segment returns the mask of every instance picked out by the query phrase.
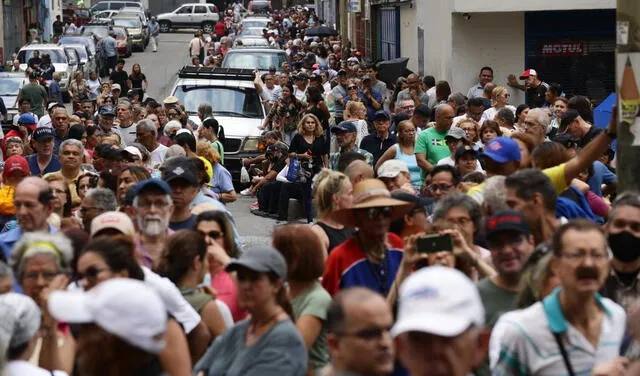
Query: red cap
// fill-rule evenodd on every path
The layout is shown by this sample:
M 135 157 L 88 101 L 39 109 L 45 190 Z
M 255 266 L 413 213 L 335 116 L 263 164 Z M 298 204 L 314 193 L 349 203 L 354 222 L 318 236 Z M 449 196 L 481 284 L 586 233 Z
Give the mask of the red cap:
M 536 76 L 538 75 L 535 69 L 527 69 L 521 74 L 519 78 L 521 79 L 525 79 L 529 77 L 530 76 Z
M 21 171 L 26 176 L 30 176 L 30 170 L 27 162 L 25 158 L 19 155 L 13 155 L 5 160 L 4 165 L 3 176 L 5 178 L 15 171 Z

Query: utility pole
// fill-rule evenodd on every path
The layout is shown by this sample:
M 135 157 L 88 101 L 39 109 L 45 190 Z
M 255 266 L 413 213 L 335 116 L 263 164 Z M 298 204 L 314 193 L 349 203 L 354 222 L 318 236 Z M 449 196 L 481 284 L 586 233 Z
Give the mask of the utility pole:
M 636 37 L 635 31 L 640 25 L 640 4 L 635 0 L 617 0 L 617 40 L 616 63 L 616 84 L 618 95 L 618 110 L 619 118 L 616 156 L 617 160 L 618 192 L 629 190 L 640 191 L 640 117 L 640 95 L 638 78 L 640 73 L 640 38 Z

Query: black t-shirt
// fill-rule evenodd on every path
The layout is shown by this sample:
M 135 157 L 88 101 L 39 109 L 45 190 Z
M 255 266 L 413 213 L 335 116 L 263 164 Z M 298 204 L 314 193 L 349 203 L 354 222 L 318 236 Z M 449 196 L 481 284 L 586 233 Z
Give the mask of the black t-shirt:
M 191 215 L 190 217 L 183 221 L 179 222 L 170 222 L 169 224 L 169 228 L 174 231 L 177 231 L 183 229 L 192 229 L 195 227 L 196 217 L 195 215 Z
M 542 82 L 539 86 L 535 88 L 529 86 L 526 91 L 526 103 L 532 108 L 543 107 L 546 99 L 545 95 L 549 86 L 546 82 Z
M 55 36 L 56 35 L 61 35 L 63 32 L 63 23 L 60 21 L 56 20 L 55 22 L 54 20 L 52 27 Z
M 114 83 L 116 83 L 120 85 L 121 89 L 120 97 L 126 97 L 128 92 L 129 88 L 127 84 L 128 76 L 127 72 L 123 70 L 119 72 L 115 70 L 110 74 L 110 80 Z
M 142 93 L 142 84 L 146 77 L 143 73 L 139 73 L 134 79 L 134 76 L 130 76 L 129 78 L 132 84 L 132 89 L 139 89 Z
M 326 145 L 325 141 L 322 136 L 315 138 L 312 144 L 310 144 L 306 141 L 302 135 L 296 134 L 293 138 L 290 145 L 289 149 L 289 153 L 303 154 L 311 152 L 313 165 L 312 170 L 314 174 L 318 172 L 322 167 L 322 156 L 327 154 Z
M 385 140 L 381 140 L 375 132 L 366 136 L 362 139 L 360 144 L 360 148 L 369 152 L 373 155 L 374 159 L 374 165 L 383 154 L 389 148 L 396 143 L 396 137 L 393 135 L 389 135 Z
M 593 124 L 587 133 L 578 143 L 578 147 L 582 148 L 588 143 L 601 133 L 603 132 L 603 129 L 596 127 Z

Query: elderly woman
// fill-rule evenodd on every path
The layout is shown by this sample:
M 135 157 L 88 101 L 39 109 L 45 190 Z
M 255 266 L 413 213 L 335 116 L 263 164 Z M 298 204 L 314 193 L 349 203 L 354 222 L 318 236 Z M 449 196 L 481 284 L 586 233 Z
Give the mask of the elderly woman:
M 39 348 L 33 355 L 32 359 L 39 359 L 38 363 L 45 368 L 56 366 L 70 374 L 73 367 L 75 348 L 75 342 L 68 328 L 57 326 L 55 320 L 50 316 L 47 306 L 47 296 L 50 291 L 65 288 L 68 280 L 65 275 L 68 271 L 73 255 L 73 248 L 71 242 L 61 233 L 51 233 L 35 232 L 31 233 L 24 233 L 21 238 L 13 247 L 11 261 L 15 276 L 24 293 L 38 303 L 43 313 L 40 333 L 38 335 Z
M 78 196 L 82 201 L 86 194 L 89 189 L 96 188 L 99 180 L 99 175 L 93 172 L 86 172 L 80 175 L 76 181 L 76 192 Z
M 222 334 L 207 351 L 194 368 L 194 375 L 214 376 L 224 374 L 228 376 L 258 376 L 272 373 L 275 369 L 283 375 L 298 376 L 306 375 L 307 367 L 307 351 L 303 340 L 292 320 L 293 314 L 287 295 L 285 284 L 287 276 L 287 263 L 279 252 L 270 247 L 248 249 L 237 259 L 226 265 L 226 272 L 236 272 L 238 289 L 238 304 L 250 313 L 250 318 L 237 324 Z
M 70 190 L 70 185 L 65 183 L 64 177 L 60 175 L 46 174 L 43 179 L 48 182 L 50 188 L 53 194 L 52 204 L 53 208 L 53 213 L 57 214 L 61 219 L 66 218 L 71 216 L 72 204 L 72 198 Z
M 358 146 L 363 138 L 369 134 L 369 130 L 367 121 L 365 120 L 367 116 L 367 111 L 366 107 L 362 102 L 354 101 L 350 101 L 345 105 L 344 116 L 344 120 L 349 120 L 354 121 L 357 125 L 356 145 Z
M 456 192 L 445 196 L 436 204 L 432 217 L 433 223 L 440 229 L 442 234 L 450 234 L 452 238 L 454 247 L 454 254 L 458 260 L 466 263 L 465 267 L 462 268 L 470 278 L 477 280 L 484 277 L 493 275 L 495 272 L 490 265 L 490 251 L 474 244 L 474 237 L 481 227 L 482 213 L 480 206 L 474 199 L 465 194 Z
M 465 119 L 460 121 L 456 126 L 464 130 L 468 141 L 472 145 L 474 150 L 479 151 L 481 150 L 483 145 L 481 141 L 480 142 L 479 131 L 480 125 L 476 121 L 472 119 Z
M 273 247 L 277 249 L 286 260 L 289 273 L 288 281 L 289 287 L 289 293 L 296 321 L 296 326 L 301 334 L 309 354 L 309 371 L 317 372 L 329 363 L 329 353 L 326 338 L 326 312 L 331 301 L 331 297 L 318 281 L 324 271 L 324 253 L 322 244 L 311 228 L 305 225 L 287 225 L 275 229 L 273 235 Z
M 493 89 L 491 94 L 492 106 L 484 111 L 479 123 L 482 125 L 486 120 L 493 120 L 498 111 L 503 108 L 509 108 L 515 115 L 516 109 L 513 105 L 509 105 L 510 94 L 506 88 L 502 86 L 498 86 Z
M 5 160 L 14 155 L 24 156 L 24 144 L 21 138 L 13 136 L 15 137 L 10 137 L 5 140 L 5 155 L 4 153 Z

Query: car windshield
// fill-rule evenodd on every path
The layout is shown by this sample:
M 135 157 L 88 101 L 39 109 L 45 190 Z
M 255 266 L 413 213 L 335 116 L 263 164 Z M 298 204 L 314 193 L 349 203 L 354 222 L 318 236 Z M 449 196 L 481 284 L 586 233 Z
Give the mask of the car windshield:
M 126 34 L 125 29 L 119 28 L 113 28 L 113 29 L 116 39 L 121 38 L 126 38 Z
M 79 58 L 82 60 L 88 60 L 88 56 L 86 52 L 86 48 L 83 46 L 75 45 L 70 47 L 74 48 L 77 53 Z
M 101 39 L 107 36 L 108 34 L 108 27 L 102 26 L 98 26 L 84 25 L 83 29 L 83 33 L 87 34 L 91 33 L 95 35 L 99 38 Z
M 242 30 L 239 35 L 242 36 L 262 36 L 263 34 L 263 29 L 261 28 L 246 28 Z
M 190 113 L 197 113 L 198 106 L 204 103 L 211 105 L 214 110 L 214 114 L 222 116 L 258 118 L 264 118 L 260 99 L 255 90 L 250 88 L 235 88 L 212 86 L 183 85 L 177 87 L 174 94 L 185 107 L 186 111 Z
M 265 47 L 269 46 L 269 42 L 266 39 L 262 38 L 237 38 L 236 41 L 238 45 L 247 46 L 263 46 Z
M 116 18 L 118 19 L 113 19 L 113 21 L 114 25 L 127 27 L 132 28 L 141 28 L 141 23 L 139 19 L 133 18 Z
M 241 68 L 248 69 L 267 70 L 272 66 L 279 68 L 286 60 L 286 55 L 283 53 L 255 52 L 242 51 L 237 53 L 228 53 L 223 62 L 222 67 L 225 68 Z
M 75 37 L 63 36 L 59 41 L 61 45 L 74 44 L 81 44 L 87 46 L 94 55 L 95 53 L 95 47 L 93 43 L 89 42 L 86 38 L 80 37 Z
M 0 96 L 17 96 L 19 90 L 22 85 L 24 78 L 22 77 L 4 77 L 0 76 Z
M 37 49 L 40 52 L 40 58 L 45 54 L 49 55 L 52 63 L 57 63 L 66 64 L 68 63 L 67 58 L 63 50 L 58 50 L 46 49 Z M 22 63 L 27 63 L 29 59 L 33 56 L 33 53 L 36 49 L 31 49 L 27 50 L 23 50 L 18 53 L 18 60 Z
M 76 9 L 75 12 L 75 16 L 81 18 L 89 18 L 91 17 L 89 11 L 85 9 Z
M 250 20 L 246 20 L 242 22 L 243 27 L 246 28 L 252 28 L 256 27 L 261 28 L 266 28 L 268 23 L 268 21 Z

